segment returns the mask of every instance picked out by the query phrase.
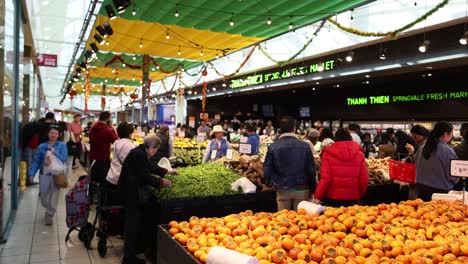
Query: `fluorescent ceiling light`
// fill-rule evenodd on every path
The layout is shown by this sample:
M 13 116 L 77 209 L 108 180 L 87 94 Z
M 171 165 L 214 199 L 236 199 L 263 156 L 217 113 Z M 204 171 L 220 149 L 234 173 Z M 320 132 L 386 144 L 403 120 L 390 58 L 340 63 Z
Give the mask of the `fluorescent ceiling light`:
M 427 59 L 417 61 L 418 64 L 421 64 L 434 62 L 448 60 L 454 59 L 461 58 L 468 56 L 468 53 L 458 53 L 460 54 L 456 54 L 444 56 Z
M 351 75 L 359 74 L 369 72 L 372 70 L 370 69 L 361 69 L 363 70 L 359 70 L 347 72 L 341 73 L 340 76 L 344 76 Z
M 374 68 L 374 70 L 378 70 L 376 71 L 383 70 L 397 68 L 403 66 L 400 64 L 390 64 L 392 65 L 387 65 Z

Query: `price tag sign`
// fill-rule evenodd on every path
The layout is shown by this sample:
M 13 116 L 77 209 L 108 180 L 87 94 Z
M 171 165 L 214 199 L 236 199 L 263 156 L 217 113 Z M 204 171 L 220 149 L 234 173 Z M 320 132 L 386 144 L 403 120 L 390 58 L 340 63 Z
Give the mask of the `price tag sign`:
M 181 132 L 177 135 L 181 138 L 185 138 L 185 132 Z
M 248 154 L 250 155 L 252 151 L 252 146 L 249 144 L 239 144 L 239 153 L 244 154 Z
M 467 177 L 468 179 L 468 161 L 466 160 L 451 160 L 450 163 L 450 172 L 451 176 L 458 177 Z
M 226 157 L 229 161 L 233 160 L 233 150 L 231 149 L 227 149 Z
M 217 159 L 216 158 L 217 152 L 217 150 L 213 150 L 211 153 L 210 159 L 213 160 Z
M 139 132 L 139 136 L 141 137 L 145 137 L 145 132 Z
M 207 133 L 200 132 L 199 131 L 198 136 L 204 136 L 205 138 L 206 134 Z
M 205 141 L 205 136 L 197 136 L 197 139 L 196 139 L 198 143 L 206 142 Z
M 240 143 L 247 143 L 248 139 L 248 137 L 242 137 L 241 136 Z

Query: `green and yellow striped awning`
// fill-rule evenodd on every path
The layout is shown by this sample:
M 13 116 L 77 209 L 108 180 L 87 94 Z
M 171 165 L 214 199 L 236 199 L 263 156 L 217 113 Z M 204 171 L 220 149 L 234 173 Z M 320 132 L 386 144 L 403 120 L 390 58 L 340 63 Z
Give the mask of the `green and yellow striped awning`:
M 133 0 L 124 13 L 118 14 L 112 0 L 104 0 L 86 44 L 86 49 L 91 50 L 90 44 L 95 42 L 99 49 L 98 58 L 93 60 L 88 70 L 92 82 L 97 92 L 103 80 L 125 86 L 130 90 L 136 88 L 142 78 L 142 72 L 143 54 L 149 55 L 153 61 L 150 67 L 150 77 L 154 82 L 174 74 L 181 69 L 189 69 L 200 65 L 204 62 L 244 48 L 264 40 L 317 21 L 370 1 L 366 0 L 307 0 L 303 1 L 279 0 L 238 0 L 234 1 L 216 0 Z M 105 43 L 101 45 L 94 40 L 93 35 L 98 34 L 96 27 L 105 23 L 109 21 L 114 33 L 105 39 Z M 112 6 L 118 18 L 110 20 L 106 11 L 108 5 Z M 85 82 L 81 79 L 74 87 L 79 91 L 78 86 Z M 83 55 L 78 62 L 85 60 Z

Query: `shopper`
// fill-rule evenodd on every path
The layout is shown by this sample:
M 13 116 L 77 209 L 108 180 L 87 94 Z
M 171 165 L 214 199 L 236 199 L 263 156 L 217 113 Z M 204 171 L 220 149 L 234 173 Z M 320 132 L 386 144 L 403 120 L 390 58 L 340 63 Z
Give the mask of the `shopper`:
M 89 121 L 87 124 L 87 125 L 84 131 L 84 135 L 89 137 L 89 133 L 94 124 L 94 122 L 93 121 Z
M 263 132 L 263 134 L 268 136 L 273 135 L 274 135 L 275 131 L 275 130 L 272 124 L 272 121 L 268 121 L 266 126 Z
M 386 132 L 388 135 L 388 137 L 393 144 L 396 144 L 395 135 L 395 130 L 392 128 L 388 128 L 387 127 Z
M 48 112 L 47 114 L 46 112 L 45 118 L 40 120 L 38 124 L 38 130 L 39 144 L 43 143 L 48 141 L 48 134 L 49 126 L 52 124 L 56 124 L 55 116 L 54 113 L 50 112 Z
M 318 149 L 316 150 L 320 153 L 321 153 L 323 149 L 329 146 L 335 142 L 333 141 L 334 137 L 333 133 L 331 129 L 327 127 L 324 127 L 319 130 L 321 133 L 319 139 L 320 145 Z
M 159 161 L 163 158 L 169 158 L 172 154 L 172 145 L 169 134 L 169 127 L 166 125 L 161 125 L 156 135 L 160 139 L 161 143 L 157 153 L 153 156 L 151 157 L 151 161 L 152 169 L 155 169 Z
M 258 134 L 256 132 L 256 127 L 253 125 L 247 125 L 246 128 L 247 138 L 248 136 L 247 144 L 250 144 L 251 146 L 251 151 L 250 155 L 258 155 L 259 153 L 260 142 L 260 138 Z
M 121 122 L 117 128 L 117 131 L 119 139 L 114 142 L 113 147 L 113 159 L 109 170 L 107 174 L 106 180 L 113 185 L 117 185 L 120 175 L 123 163 L 125 159 L 131 150 L 135 148 L 136 146 L 131 139 L 134 130 L 133 126 L 125 122 Z
M 210 161 L 214 151 L 216 151 L 215 157 L 214 160 L 220 159 L 221 157 L 226 156 L 227 152 L 228 151 L 226 150 L 231 148 L 229 142 L 223 137 L 226 132 L 227 131 L 224 131 L 220 125 L 215 125 L 212 132 L 213 136 L 213 137 L 209 142 L 206 148 L 203 163 Z
M 55 186 L 54 177 L 55 176 L 48 173 L 44 175 L 44 167 L 51 165 L 51 158 L 47 154 L 48 151 L 62 162 L 66 162 L 68 157 L 66 146 L 63 142 L 58 141 L 59 135 L 59 127 L 53 124 L 48 127 L 48 141 L 39 145 L 31 167 L 28 173 L 29 177 L 33 177 L 40 170 L 39 179 L 39 194 L 41 203 L 44 208 L 46 208 L 45 217 L 45 225 L 52 225 L 58 202 L 60 189 Z
M 297 209 L 298 203 L 309 198 L 315 190 L 316 185 L 314 159 L 309 145 L 303 141 L 298 139 L 295 133 L 296 129 L 296 122 L 293 117 L 285 116 L 280 119 L 280 129 L 282 133 L 276 141 L 268 147 L 268 151 L 264 163 L 264 173 L 265 181 L 277 189 L 277 198 L 278 210 L 289 209 L 287 210 Z
M 319 143 L 318 141 L 320 134 L 321 133 L 317 130 L 313 128 L 308 129 L 308 130 L 306 134 L 306 138 L 304 141 L 310 145 L 311 150 L 314 155 L 318 153 L 316 149 L 316 145 Z
M 185 125 L 184 125 L 186 129 L 185 132 L 185 138 L 193 139 L 196 136 L 195 133 L 194 129 L 192 127 Z
M 28 123 L 23 127 L 21 135 L 22 149 L 22 156 L 23 154 L 22 160 L 27 162 L 27 171 L 31 170 L 32 163 L 39 144 L 38 127 L 39 126 L 38 121 L 33 121 Z M 34 176 L 27 179 L 26 185 L 29 186 L 38 184 L 34 181 Z
M 321 201 L 323 205 L 336 207 L 343 206 L 348 206 L 357 204 L 358 200 L 364 196 L 366 192 L 368 184 L 368 173 L 362 149 L 358 143 L 354 142 L 349 132 L 343 129 L 338 129 L 335 135 L 335 143 L 325 149 L 322 154 L 322 161 L 320 173 L 320 179 L 314 197 L 317 201 Z
M 206 124 L 206 121 L 202 120 L 201 123 L 200 127 L 197 129 L 197 133 L 200 134 L 200 133 L 205 135 L 207 139 L 208 138 L 209 138 L 211 132 L 211 128 Z
M 68 155 L 66 163 L 65 161 L 66 168 L 65 175 L 68 180 L 71 179 L 72 172 L 72 168 L 73 156 L 67 143 L 71 141 L 73 142 L 74 140 L 74 136 L 70 129 L 70 125 L 65 122 L 61 121 L 60 120 L 57 124 L 59 128 L 59 138 L 58 140 L 64 143 L 67 148 L 67 153 Z
M 123 264 L 134 263 L 145 263 L 145 260 L 136 258 L 137 250 L 137 245 L 139 241 L 148 241 L 141 227 L 146 225 L 145 221 L 154 221 L 154 219 L 146 219 L 145 216 L 149 200 L 151 196 L 148 186 L 157 189 L 161 187 L 170 187 L 171 183 L 169 180 L 152 176 L 150 171 L 151 167 L 149 159 L 157 153 L 161 143 L 160 139 L 155 135 L 149 135 L 144 138 L 143 144 L 130 151 L 123 163 L 119 180 L 118 185 L 121 189 L 125 197 L 125 205 L 126 211 L 125 215 L 124 236 L 124 253 Z M 148 231 L 152 234 L 154 232 Z
M 89 133 L 90 147 L 90 164 L 92 164 L 92 168 L 90 173 L 93 180 L 98 182 L 102 182 L 106 177 L 110 167 L 110 149 L 111 145 L 119 138 L 113 129 L 112 129 L 110 121 L 110 113 L 107 111 L 103 111 L 99 117 L 99 121 L 94 124 Z
M 460 134 L 462 138 L 462 142 L 457 146 L 454 149 L 459 159 L 464 160 L 468 160 L 468 123 L 463 123 L 461 126 L 460 130 Z
M 426 143 L 423 148 L 420 156 L 416 157 L 416 189 L 418 197 L 425 201 L 430 201 L 433 193 L 446 193 L 451 190 L 460 178 L 450 176 L 450 160 L 458 158 L 453 149 L 448 144 L 452 138 L 453 127 L 450 123 L 442 121 L 437 123 L 427 139 Z
M 83 131 L 81 123 L 81 114 L 77 114 L 73 116 L 73 121 L 74 122 L 70 123 L 70 129 L 73 134 L 74 137 L 73 142 L 75 143 L 75 147 L 76 151 L 73 155 L 73 161 L 72 161 L 74 169 L 78 167 L 77 159 L 79 163 L 79 161 L 82 150 L 81 136 Z
M 378 128 L 376 132 L 376 134 L 374 138 L 374 142 L 373 140 L 374 145 L 379 146 L 381 142 L 382 130 L 381 128 Z
M 417 144 L 406 134 L 406 133 L 400 130 L 399 130 L 395 133 L 396 149 L 396 153 L 394 159 L 397 160 L 402 160 L 407 158 L 409 154 L 407 147 L 409 145 L 413 146 Z
M 411 144 L 406 145 L 406 149 L 407 149 L 409 154 L 407 160 L 406 158 L 406 162 L 414 163 L 415 161 L 415 157 L 419 155 L 421 153 L 428 136 L 429 136 L 430 132 L 429 130 L 424 127 L 420 125 L 416 125 L 411 128 L 410 132 L 414 142 L 415 142 L 415 145 L 409 145 Z
M 382 159 L 385 158 L 392 158 L 395 156 L 396 150 L 396 145 L 391 141 L 390 136 L 387 132 L 383 133 L 382 133 L 381 137 L 380 144 L 378 147 L 379 149 L 378 154 L 378 158 Z
M 357 133 L 358 129 L 359 131 L 359 126 L 357 124 L 353 123 L 350 123 L 348 127 L 348 131 L 350 134 L 354 142 L 358 143 L 360 146 L 362 143 L 362 141 L 360 137 Z
M 361 145 L 364 151 L 364 154 L 365 158 L 369 158 L 372 152 L 372 156 L 375 152 L 376 154 L 376 148 L 374 144 L 372 142 L 370 133 L 364 133 L 363 136 L 363 140 L 362 145 Z M 374 155 L 373 157 L 375 157 Z

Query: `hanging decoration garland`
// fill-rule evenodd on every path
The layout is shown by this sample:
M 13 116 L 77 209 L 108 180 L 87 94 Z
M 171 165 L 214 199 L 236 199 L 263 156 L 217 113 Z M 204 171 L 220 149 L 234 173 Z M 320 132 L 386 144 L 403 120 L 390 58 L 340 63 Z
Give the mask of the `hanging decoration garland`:
M 208 67 L 205 65 L 196 73 L 192 74 L 187 71 L 184 71 L 186 75 L 187 74 L 189 76 L 190 76 L 194 77 L 199 75 Z
M 311 44 L 314 39 L 312 36 L 303 47 L 291 57 L 289 59 L 282 61 L 277 60 L 272 57 L 266 50 L 266 49 L 261 46 L 259 46 L 260 51 L 270 60 L 280 66 L 284 66 L 284 65 L 289 63 L 294 60 Z M 324 25 L 326 21 L 324 20 L 323 20 L 319 27 L 316 30 L 313 34 L 315 37 L 320 32 Z
M 101 105 L 102 111 L 104 111 L 106 104 L 106 88 L 107 88 L 105 84 L 102 86 L 101 97 Z
M 85 102 L 84 113 L 86 114 L 88 111 L 88 102 L 90 97 L 91 89 L 90 79 L 90 75 L 89 71 L 86 75 L 85 92 Z
M 395 30 L 387 32 L 369 32 L 361 31 L 357 29 L 350 28 L 343 25 L 331 18 L 328 18 L 327 20 L 342 30 L 352 34 L 367 37 L 386 37 L 397 38 L 398 34 L 406 30 L 411 28 L 417 24 L 425 20 L 439 10 L 449 3 L 449 0 L 444 0 L 433 8 L 420 17 L 409 23 Z
M 207 85 L 206 80 L 203 81 L 202 96 L 202 114 L 204 120 L 205 118 L 206 103 L 206 99 Z M 202 72 L 202 76 L 206 77 L 208 73 L 206 69 Z M 207 121 L 206 119 L 205 121 Z
M 177 75 L 174 80 L 174 82 L 170 90 L 168 90 L 165 83 L 163 79 L 161 79 L 161 82 L 165 91 L 166 94 L 168 94 L 172 92 L 177 82 L 177 78 L 178 80 Z
M 125 64 L 125 66 L 131 69 L 140 69 L 143 67 L 140 65 L 131 64 L 125 61 L 124 58 L 119 55 L 115 55 L 113 58 L 104 64 L 105 67 L 111 66 L 112 64 L 117 63 Z M 150 59 L 152 60 L 147 63 L 153 63 L 154 67 L 159 67 L 159 71 L 163 73 L 170 74 L 175 72 L 180 69 L 181 69 L 181 65 L 179 64 L 173 69 L 169 70 L 164 68 L 153 58 Z
M 226 75 L 225 75 L 218 70 L 211 61 L 207 63 L 214 69 L 214 70 L 217 74 L 225 78 L 229 78 L 235 75 L 244 67 L 247 62 L 251 57 L 256 48 L 260 45 L 257 44 L 255 45 L 254 45 L 249 53 L 246 57 L 245 59 L 240 65 L 232 74 Z M 205 69 L 202 73 L 206 72 L 206 70 Z M 204 76 L 206 76 L 205 74 Z
M 194 86 L 199 83 L 200 80 L 202 79 L 203 75 L 200 75 L 198 79 L 197 79 L 193 85 L 188 85 L 181 79 L 180 81 L 182 85 L 186 88 L 192 88 L 190 87 Z

